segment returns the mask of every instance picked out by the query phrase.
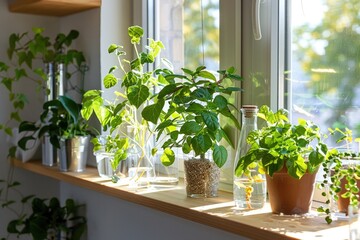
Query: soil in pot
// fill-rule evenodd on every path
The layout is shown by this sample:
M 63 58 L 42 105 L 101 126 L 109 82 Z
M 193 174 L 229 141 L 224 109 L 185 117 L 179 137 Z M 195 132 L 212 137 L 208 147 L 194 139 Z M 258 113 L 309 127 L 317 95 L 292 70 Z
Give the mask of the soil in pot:
M 286 168 L 284 168 L 279 172 L 274 173 L 273 178 L 266 174 L 267 185 L 269 200 L 273 213 L 280 214 L 292 215 L 297 214 L 305 214 L 309 212 L 311 208 L 312 199 L 314 191 L 316 173 L 311 174 L 307 173 L 300 179 L 296 179 L 290 176 L 287 172 Z
M 217 197 L 218 188 L 220 177 L 220 170 L 214 162 L 207 159 L 200 159 L 192 158 L 184 161 L 185 173 L 185 179 L 187 196 L 195 198 Z

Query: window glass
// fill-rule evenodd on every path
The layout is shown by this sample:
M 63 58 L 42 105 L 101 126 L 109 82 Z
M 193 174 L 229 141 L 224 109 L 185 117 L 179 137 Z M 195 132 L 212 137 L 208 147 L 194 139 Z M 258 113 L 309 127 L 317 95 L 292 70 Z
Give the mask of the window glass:
M 158 26 L 160 30 L 160 38 L 163 42 L 166 48 L 163 54 L 164 57 L 170 60 L 173 64 L 176 72 L 180 72 L 182 67 L 193 69 L 200 65 L 204 65 L 210 70 L 214 71 L 219 70 L 219 0 L 160 0 L 160 15 L 159 13 L 160 20 Z
M 288 87 L 287 97 L 288 103 L 287 108 L 291 111 L 293 122 L 298 118 L 310 119 L 317 123 L 324 129 L 337 127 L 341 128 L 348 127 L 353 129 L 355 135 L 359 136 L 360 132 L 360 55 L 360 16 L 359 12 L 360 6 L 360 0 L 344 0 L 340 1 L 326 0 L 300 0 L 291 1 L 289 9 L 290 13 L 288 22 L 291 26 L 288 37 L 290 43 L 288 65 L 289 74 L 286 80 Z

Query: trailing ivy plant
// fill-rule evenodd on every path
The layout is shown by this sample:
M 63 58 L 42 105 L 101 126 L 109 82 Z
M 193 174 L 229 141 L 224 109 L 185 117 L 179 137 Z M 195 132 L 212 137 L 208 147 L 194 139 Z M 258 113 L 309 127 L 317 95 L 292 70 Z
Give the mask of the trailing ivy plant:
M 15 181 L 0 180 L 0 202 L 2 209 L 6 209 L 15 214 L 16 218 L 10 221 L 6 226 L 8 234 L 7 238 L 0 238 L 3 240 L 15 235 L 18 239 L 21 236 L 31 236 L 34 240 L 57 239 L 74 240 L 81 239 L 86 229 L 87 224 L 86 218 L 79 214 L 79 210 L 85 206 L 80 204 L 76 204 L 73 199 L 67 199 L 63 207 L 59 202 L 58 198 L 44 199 L 39 198 L 34 195 L 30 195 L 24 196 L 19 190 L 20 183 Z M 31 204 L 31 210 L 27 211 L 27 205 Z M 15 197 L 11 198 L 10 199 L 10 195 Z
M 0 83 L 8 92 L 8 96 L 12 109 L 8 119 L 5 123 L 0 123 L 0 130 L 3 130 L 7 135 L 12 136 L 12 129 L 13 122 L 19 123 L 23 120 L 21 113 L 28 102 L 27 97 L 24 93 L 16 91 L 16 84 L 23 85 L 25 80 L 35 82 L 37 90 L 43 94 L 48 94 L 48 89 L 46 89 L 47 74 L 42 67 L 34 67 L 36 61 L 40 61 L 44 64 L 49 63 L 64 63 L 66 66 L 71 65 L 75 67 L 75 71 L 66 73 L 67 78 L 70 79 L 71 75 L 78 71 L 84 73 L 85 58 L 82 52 L 71 48 L 72 42 L 79 36 L 79 32 L 73 29 L 66 35 L 60 32 L 53 41 L 48 37 L 43 34 L 44 29 L 40 28 L 32 28 L 32 34 L 27 32 L 23 33 L 14 33 L 9 36 L 9 46 L 7 50 L 8 61 L 0 60 Z M 16 146 L 9 149 L 9 156 L 15 156 Z
M 164 105 L 164 99 L 158 99 L 154 93 L 155 87 L 161 87 L 168 84 L 165 78 L 160 75 L 155 75 L 156 71 L 146 70 L 146 65 L 153 64 L 160 52 L 164 47 L 161 41 L 156 41 L 152 39 L 148 39 L 148 44 L 143 52 L 138 49 L 143 35 L 143 29 L 139 26 L 132 26 L 128 28 L 128 34 L 135 53 L 134 59 L 126 59 L 126 53 L 121 45 L 111 44 L 108 49 L 109 54 L 113 54 L 117 57 L 119 65 L 111 67 L 108 73 L 103 80 L 104 87 L 108 89 L 114 89 L 115 100 L 110 101 L 105 98 L 101 90 L 90 90 L 85 93 L 83 99 L 83 104 L 82 115 L 87 121 L 93 114 L 98 119 L 104 131 L 108 131 L 112 135 L 112 139 L 128 139 L 128 145 L 121 142 L 116 144 L 112 141 L 104 141 L 102 144 L 97 137 L 93 141 L 97 149 L 103 144 L 105 144 L 104 149 L 108 152 L 116 153 L 117 159 L 122 160 L 126 159 L 126 155 L 121 151 L 119 151 L 119 143 L 122 147 L 130 145 L 140 151 L 141 161 L 148 160 L 156 153 L 156 150 L 149 152 L 146 147 L 152 135 L 151 127 L 147 121 L 138 116 L 142 108 L 151 102 L 160 106 Z M 151 113 L 154 116 L 159 116 L 161 112 L 155 111 Z M 118 91 L 119 87 L 123 87 L 123 92 Z M 119 77 L 116 72 L 120 72 Z M 130 133 L 127 129 L 131 129 Z
M 201 66 L 193 70 L 183 68 L 184 75 L 175 74 L 168 70 L 157 70 L 170 84 L 166 86 L 156 95 L 158 101 L 145 107 L 142 112 L 142 117 L 148 121 L 157 124 L 157 140 L 165 136 L 164 142 L 162 146 L 164 153 L 161 158 L 164 165 L 171 165 L 175 158 L 173 148 L 181 147 L 182 150 L 186 155 L 192 151 L 203 159 L 208 151 L 212 150 L 213 159 L 217 166 L 221 167 L 225 164 L 228 154 L 227 150 L 223 144 L 222 140 L 225 140 L 231 147 L 233 144 L 220 121 L 221 116 L 226 124 L 233 125 L 240 130 L 240 125 L 233 113 L 237 108 L 228 101 L 231 94 L 242 89 L 234 86 L 234 81 L 239 81 L 243 79 L 235 73 L 235 69 L 232 67 L 226 70 L 218 71 L 219 76 L 218 80 L 214 74 L 206 70 L 206 66 Z M 163 102 L 168 103 L 165 109 Z M 227 88 L 227 84 L 231 86 Z
M 330 149 L 329 154 L 328 161 L 323 163 L 324 174 L 323 177 L 323 181 L 320 185 L 323 190 L 322 195 L 327 198 L 325 203 L 329 206 L 332 200 L 336 202 L 341 198 L 349 198 L 349 205 L 357 207 L 359 203 L 359 189 L 357 183 L 360 179 L 360 164 L 355 162 L 354 160 L 360 160 L 360 155 L 352 150 L 351 145 L 353 141 L 360 142 L 360 138 L 354 138 L 350 129 L 346 128 L 342 130 L 338 128 L 333 129 L 329 128 L 330 135 L 335 135 L 339 136 L 336 142 L 338 144 L 345 142 L 345 151 L 341 151 L 336 148 Z M 332 222 L 331 211 L 329 207 L 320 206 L 317 210 L 326 214 L 326 220 L 329 224 Z M 343 190 L 341 185 L 342 181 L 346 182 Z M 343 192 L 341 196 L 339 192 Z

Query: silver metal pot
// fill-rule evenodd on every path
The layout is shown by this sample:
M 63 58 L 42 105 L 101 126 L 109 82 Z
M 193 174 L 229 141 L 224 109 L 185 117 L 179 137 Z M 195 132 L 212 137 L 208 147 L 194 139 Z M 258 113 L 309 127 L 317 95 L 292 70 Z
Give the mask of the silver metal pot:
M 69 139 L 62 139 L 60 142 L 60 170 L 62 171 L 81 172 L 85 170 L 88 156 L 88 152 L 90 139 L 90 136 L 79 136 Z

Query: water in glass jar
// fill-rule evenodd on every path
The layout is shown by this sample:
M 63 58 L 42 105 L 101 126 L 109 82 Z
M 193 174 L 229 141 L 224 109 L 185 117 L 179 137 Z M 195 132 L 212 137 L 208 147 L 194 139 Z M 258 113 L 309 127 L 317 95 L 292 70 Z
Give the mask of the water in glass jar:
M 243 209 L 258 209 L 264 207 L 266 200 L 266 183 L 265 179 L 261 178 L 255 179 L 251 179 L 244 177 L 246 178 L 234 178 L 233 191 L 235 202 L 235 207 Z

